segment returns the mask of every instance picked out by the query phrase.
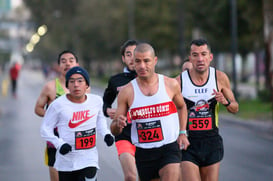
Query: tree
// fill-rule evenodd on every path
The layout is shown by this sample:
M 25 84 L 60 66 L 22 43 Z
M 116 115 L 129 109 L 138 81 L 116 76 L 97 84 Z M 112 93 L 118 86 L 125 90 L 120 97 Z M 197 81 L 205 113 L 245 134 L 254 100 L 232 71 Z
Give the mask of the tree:
M 265 66 L 266 68 L 265 73 L 266 83 L 266 87 L 269 93 L 270 93 L 271 101 L 273 104 L 273 18 L 272 14 L 273 10 L 273 2 L 269 0 L 265 0 L 263 1 L 264 19 L 264 28 L 265 56 Z
M 90 1 L 80 0 L 75 1 L 71 0 L 45 1 L 28 0 L 24 1 L 31 11 L 33 20 L 37 27 L 42 24 L 48 24 L 48 32 L 46 37 L 38 45 L 39 55 L 43 54 L 49 60 L 58 52 L 63 49 L 72 49 L 83 59 L 87 62 L 94 60 L 108 61 L 111 59 L 119 57 L 118 51 L 120 46 L 125 40 L 129 38 L 129 31 L 128 15 L 130 10 L 128 1 L 122 0 L 109 1 L 105 0 L 94 0 Z M 222 52 L 226 52 L 230 50 L 230 13 L 229 0 L 222 1 L 216 0 L 205 1 L 201 0 L 190 1 L 172 0 L 158 1 L 134 0 L 134 34 L 136 39 L 148 41 L 154 45 L 156 50 L 160 57 L 164 54 L 171 56 L 180 52 L 182 45 L 187 46 L 192 39 L 194 32 L 199 32 L 200 36 L 207 38 L 210 42 L 213 48 L 214 53 Z M 245 54 L 250 51 L 254 51 L 263 47 L 262 15 L 262 3 L 258 1 L 237 0 L 238 28 L 238 53 Z M 181 42 L 181 36 L 178 28 L 181 21 L 178 16 L 181 7 L 178 6 L 183 6 L 183 28 L 183 42 Z M 178 3 L 182 2 L 182 5 Z

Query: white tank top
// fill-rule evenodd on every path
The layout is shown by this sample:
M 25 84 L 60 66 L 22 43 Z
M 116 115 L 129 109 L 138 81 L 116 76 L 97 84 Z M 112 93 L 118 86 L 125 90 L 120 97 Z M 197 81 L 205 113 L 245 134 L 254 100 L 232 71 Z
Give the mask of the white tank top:
M 132 123 L 131 134 L 132 143 L 138 147 L 145 148 L 156 148 L 174 142 L 178 138 L 179 130 L 179 122 L 177 110 L 175 105 L 170 98 L 167 93 L 165 86 L 164 79 L 164 75 L 158 74 L 159 83 L 157 93 L 151 96 L 145 96 L 141 91 L 137 83 L 136 79 L 131 81 L 134 91 L 134 99 L 132 104 L 130 108 L 130 114 L 132 119 Z
M 212 95 L 214 89 L 218 92 L 216 76 L 216 72 L 215 68 L 211 67 L 209 69 L 209 75 L 207 81 L 202 85 L 195 85 L 192 81 L 188 71 L 184 71 L 181 75 L 181 80 L 182 94 L 186 103 L 188 111 L 188 121 L 187 128 L 189 131 L 189 137 L 196 137 L 213 136 L 218 134 L 218 110 L 219 105 L 216 100 L 214 95 Z

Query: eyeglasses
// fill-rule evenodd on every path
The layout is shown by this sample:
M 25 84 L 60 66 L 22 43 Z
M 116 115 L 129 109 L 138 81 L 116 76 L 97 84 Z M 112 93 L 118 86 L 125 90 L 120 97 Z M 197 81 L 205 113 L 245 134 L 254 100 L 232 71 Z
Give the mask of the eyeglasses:
M 69 84 L 76 84 L 74 83 L 83 84 L 85 82 L 84 78 L 79 78 L 73 79 L 75 78 L 70 78 L 68 81 Z

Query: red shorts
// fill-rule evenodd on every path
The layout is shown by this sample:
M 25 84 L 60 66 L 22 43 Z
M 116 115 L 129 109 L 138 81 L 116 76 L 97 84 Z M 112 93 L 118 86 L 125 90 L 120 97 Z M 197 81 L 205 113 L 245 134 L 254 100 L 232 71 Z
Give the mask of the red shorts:
M 124 152 L 129 153 L 133 156 L 135 156 L 136 147 L 131 143 L 127 140 L 120 140 L 116 142 L 115 143 L 117 149 L 118 155 L 119 156 L 121 155 L 119 154 L 126 153 Z

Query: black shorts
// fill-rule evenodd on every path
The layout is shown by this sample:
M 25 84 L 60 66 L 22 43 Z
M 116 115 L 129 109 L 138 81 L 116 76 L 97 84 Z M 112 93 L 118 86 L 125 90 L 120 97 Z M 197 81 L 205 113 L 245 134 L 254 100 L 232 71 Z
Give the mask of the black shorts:
M 224 155 L 224 150 L 222 137 L 219 134 L 218 136 L 206 138 L 197 138 L 193 139 L 189 138 L 190 146 L 186 149 L 188 150 L 182 150 L 182 161 L 189 161 L 201 167 L 208 166 L 218 162 L 222 160 Z
M 90 179 L 95 177 L 96 180 L 97 167 L 87 167 L 82 169 L 73 171 L 58 171 L 59 175 L 59 181 L 85 181 L 87 177 L 88 178 Z
M 175 142 L 168 144 L 158 148 L 146 149 L 141 149 L 143 148 L 136 147 L 136 151 L 135 155 L 137 168 L 139 176 L 141 180 L 142 181 L 148 181 L 154 178 L 159 178 L 159 170 L 165 166 L 166 165 L 172 163 L 180 163 L 181 157 L 181 152 L 178 144 L 175 140 Z
M 45 152 L 45 164 L 48 166 L 53 167 L 55 162 L 56 148 L 50 147 L 47 146 Z
M 53 167 L 55 162 L 56 155 L 56 151 L 57 151 L 53 144 L 49 142 L 47 142 L 45 152 L 45 164 L 50 167 Z M 58 130 L 57 132 L 57 128 L 54 128 L 54 135 L 59 137 Z

